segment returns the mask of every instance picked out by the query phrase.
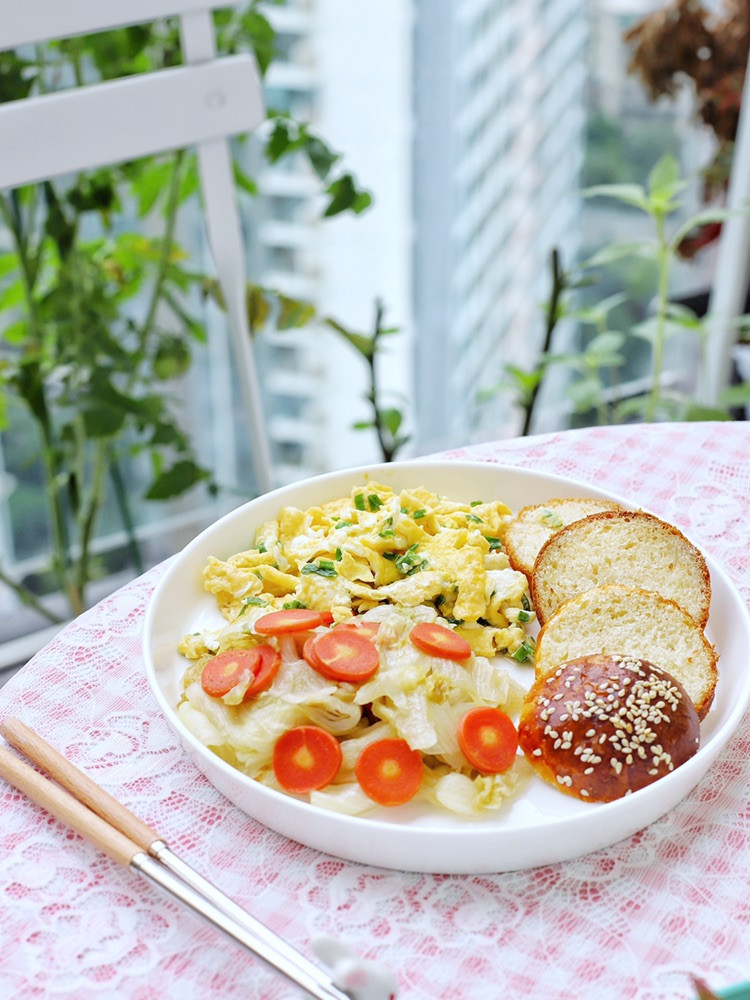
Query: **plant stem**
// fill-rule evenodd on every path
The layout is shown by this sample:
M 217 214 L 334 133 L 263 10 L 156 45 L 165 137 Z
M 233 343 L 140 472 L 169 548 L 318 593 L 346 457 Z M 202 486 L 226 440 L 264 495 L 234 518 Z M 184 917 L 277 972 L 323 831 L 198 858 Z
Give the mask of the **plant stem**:
M 52 566 L 62 592 L 68 594 L 68 545 L 64 509 L 61 498 L 54 455 L 55 451 L 52 435 L 52 424 L 44 393 L 44 387 L 40 386 L 38 405 L 43 409 L 36 417 L 42 440 L 41 455 L 46 485 L 45 494 L 47 501 L 53 541 Z M 40 352 L 42 344 L 42 333 L 34 297 L 34 282 L 28 254 L 28 241 L 19 212 L 14 211 L 4 196 L 0 196 L 0 212 L 12 236 L 19 261 L 25 297 L 32 348 Z
M 117 457 L 110 454 L 108 465 L 109 472 L 115 499 L 126 534 L 128 551 L 136 573 L 140 575 L 144 572 L 145 567 L 137 537 L 126 487 Z
M 375 307 L 375 315 L 372 342 L 372 352 L 366 359 L 369 367 L 370 389 L 369 398 L 373 407 L 374 423 L 380 449 L 385 462 L 393 462 L 394 450 L 389 444 L 386 439 L 383 419 L 378 405 L 379 393 L 376 364 L 378 341 L 381 334 L 384 309 L 381 300 L 376 300 Z
M 141 345 L 145 344 L 152 330 L 161 298 L 173 244 L 179 200 L 181 177 L 181 170 L 185 155 L 184 150 L 178 150 L 174 157 L 174 163 L 166 205 L 165 218 L 165 226 L 161 257 L 158 266 L 148 310 L 140 331 Z
M 645 422 L 651 422 L 656 418 L 661 392 L 661 378 L 663 369 L 666 332 L 670 257 L 668 244 L 665 235 L 665 217 L 663 212 L 657 212 L 654 216 L 657 239 L 657 301 L 656 324 L 652 349 L 652 363 L 651 386 L 644 414 Z
M 62 623 L 65 619 L 57 615 L 45 607 L 35 594 L 22 584 L 8 576 L 1 568 L 0 571 L 0 582 L 13 591 L 24 605 L 33 609 L 50 622 L 54 624 Z
M 567 286 L 566 274 L 560 268 L 559 252 L 557 248 L 553 248 L 550 259 L 552 275 L 552 288 L 547 305 L 546 314 L 545 336 L 539 358 L 544 358 L 549 352 L 554 331 L 557 325 L 559 314 L 560 300 Z M 526 404 L 523 424 L 520 432 L 521 436 L 527 436 L 530 432 L 533 415 L 541 385 L 541 377 L 532 390 Z

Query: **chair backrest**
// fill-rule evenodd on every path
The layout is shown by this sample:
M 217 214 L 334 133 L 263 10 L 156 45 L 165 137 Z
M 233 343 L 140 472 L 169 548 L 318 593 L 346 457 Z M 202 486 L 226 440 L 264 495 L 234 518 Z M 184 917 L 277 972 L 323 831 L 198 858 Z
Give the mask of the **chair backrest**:
M 236 198 L 228 137 L 255 129 L 265 118 L 260 79 L 254 59 L 250 54 L 217 57 L 212 10 L 227 4 L 211 0 L 9 0 L 0 0 L 0 48 L 5 50 L 174 16 L 179 20 L 184 65 L 0 104 L 0 188 L 8 188 L 72 172 L 189 146 L 197 148 L 207 234 L 227 310 L 253 452 L 257 485 L 262 492 L 272 487 L 271 464 L 264 415 L 246 311 L 245 253 Z

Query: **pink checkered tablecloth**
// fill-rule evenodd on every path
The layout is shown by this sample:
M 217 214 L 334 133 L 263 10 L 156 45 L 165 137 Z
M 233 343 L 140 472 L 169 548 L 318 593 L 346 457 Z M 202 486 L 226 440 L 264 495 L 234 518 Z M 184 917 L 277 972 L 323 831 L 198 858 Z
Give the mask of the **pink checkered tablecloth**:
M 747 715 L 717 764 L 679 807 L 631 838 L 582 859 L 527 871 L 481 876 L 434 876 L 373 868 L 329 857 L 269 831 L 231 805 L 190 763 L 152 700 L 144 675 L 140 642 L 144 611 L 163 567 L 156 567 L 71 623 L 0 691 L 0 717 L 19 716 L 167 838 L 177 852 L 310 958 L 309 939 L 322 932 L 344 939 L 362 956 L 383 962 L 398 976 L 401 997 L 422 1000 L 637 998 L 656 1000 L 693 998 L 690 975 L 701 975 L 715 989 L 750 977 L 750 722 Z M 155 889 L 117 865 L 0 781 L 0 997 L 141 1000 L 276 1000 L 299 995 L 289 985 Z M 507 464 L 561 474 L 613 491 L 675 523 L 724 567 L 747 602 L 750 598 L 750 424 L 736 422 L 596 428 L 472 446 L 440 456 Z

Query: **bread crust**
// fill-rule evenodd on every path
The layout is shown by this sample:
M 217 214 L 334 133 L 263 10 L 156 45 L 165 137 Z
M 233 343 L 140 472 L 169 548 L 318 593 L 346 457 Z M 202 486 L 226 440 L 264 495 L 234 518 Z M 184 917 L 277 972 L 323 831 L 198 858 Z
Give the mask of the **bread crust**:
M 653 591 L 675 601 L 689 613 L 702 629 L 708 622 L 711 596 L 710 574 L 703 554 L 678 528 L 645 511 L 629 511 L 620 509 L 594 513 L 560 529 L 545 542 L 536 558 L 530 580 L 530 595 L 540 624 L 544 624 L 564 602 L 595 586 L 617 583 Z
M 672 772 L 696 753 L 700 744 L 700 726 L 697 712 L 683 685 L 668 672 L 645 660 L 618 654 L 598 654 L 574 658 L 536 680 L 524 699 L 518 728 L 519 744 L 538 775 L 561 791 L 587 802 L 608 802 L 635 791 Z

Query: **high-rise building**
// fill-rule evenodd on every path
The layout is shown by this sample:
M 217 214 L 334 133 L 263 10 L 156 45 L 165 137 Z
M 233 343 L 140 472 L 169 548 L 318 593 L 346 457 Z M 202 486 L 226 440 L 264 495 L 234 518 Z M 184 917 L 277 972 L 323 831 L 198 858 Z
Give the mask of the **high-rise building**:
M 572 255 L 578 242 L 579 176 L 583 145 L 586 25 L 585 6 L 574 0 L 438 0 L 420 0 L 416 3 L 414 92 L 415 128 L 413 171 L 415 230 L 415 341 L 419 355 L 419 376 L 415 381 L 416 446 L 422 451 L 512 433 L 516 426 L 506 394 L 480 401 L 480 392 L 500 382 L 505 363 L 532 369 L 542 337 L 541 303 L 549 293 L 549 260 L 553 247 Z
M 414 454 L 474 439 L 512 433 L 515 425 L 507 394 L 482 399 L 481 392 L 501 380 L 505 362 L 532 367 L 542 332 L 541 302 L 548 293 L 550 252 L 555 246 L 572 255 L 578 240 L 579 172 L 583 148 L 586 12 L 578 0 L 388 0 L 375 4 L 342 3 L 338 0 L 312 0 L 268 10 L 281 36 L 285 58 L 272 66 L 267 79 L 268 105 L 297 112 L 335 148 L 374 195 L 374 207 L 363 216 L 312 221 L 316 202 L 302 164 L 264 170 L 260 180 L 268 219 L 259 224 L 253 259 L 262 282 L 311 298 L 321 312 L 360 332 L 371 331 L 375 298 L 384 300 L 387 322 L 402 331 L 388 340 L 378 368 L 381 390 L 394 393 L 409 419 Z M 362 358 L 333 333 L 319 326 L 296 334 L 278 333 L 267 338 L 269 429 L 283 479 L 380 458 L 373 433 L 353 430 L 351 424 L 368 418 L 366 368 Z

